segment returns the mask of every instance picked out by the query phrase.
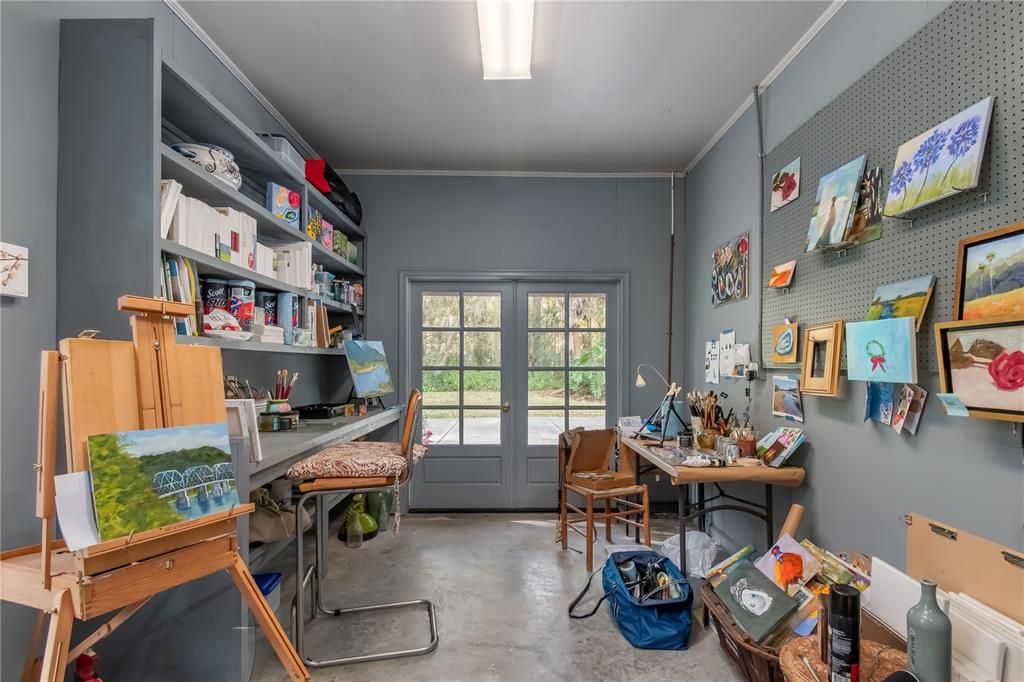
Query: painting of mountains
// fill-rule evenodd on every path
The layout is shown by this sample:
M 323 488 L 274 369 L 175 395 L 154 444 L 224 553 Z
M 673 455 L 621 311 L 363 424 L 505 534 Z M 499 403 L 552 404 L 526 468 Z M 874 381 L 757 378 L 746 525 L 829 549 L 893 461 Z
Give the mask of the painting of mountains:
M 1024 314 L 1024 225 L 1016 225 L 1011 231 L 999 230 L 999 235 L 991 239 L 968 240 L 962 243 L 959 268 L 960 282 L 960 317 L 965 320 Z
M 91 435 L 87 438 L 93 499 L 100 539 L 105 541 L 230 509 L 239 503 L 226 422 L 209 424 Z
M 356 396 L 362 398 L 378 397 L 395 391 L 391 377 L 382 341 L 346 340 L 344 344 L 348 364 L 352 377 Z

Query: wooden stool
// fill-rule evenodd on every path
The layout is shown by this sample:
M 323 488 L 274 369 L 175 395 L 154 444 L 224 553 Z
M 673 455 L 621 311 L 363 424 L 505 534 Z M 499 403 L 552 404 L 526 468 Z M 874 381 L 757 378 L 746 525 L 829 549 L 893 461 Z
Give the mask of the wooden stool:
M 572 432 L 572 445 L 565 463 L 560 463 L 560 536 L 563 551 L 568 548 L 568 531 L 573 530 L 586 538 L 586 564 L 588 572 L 593 570 L 593 543 L 596 539 L 595 520 L 602 520 L 605 525 L 606 542 L 612 539 L 612 521 L 644 529 L 644 544 L 651 545 L 648 489 L 646 485 L 634 484 L 632 475 L 610 470 L 611 457 L 617 438 L 616 432 L 612 429 Z M 570 491 L 584 498 L 585 510 L 575 506 L 568 501 Z M 603 501 L 604 513 L 595 513 L 594 506 L 596 501 Z M 583 518 L 569 519 L 570 511 Z M 627 498 L 641 496 L 639 503 Z M 585 532 L 577 527 L 581 523 L 585 525 Z
M 311 497 L 315 502 L 314 527 L 315 549 L 313 565 L 305 567 L 302 519 L 304 514 L 296 513 L 296 595 L 293 601 L 295 650 L 308 667 L 314 668 L 421 655 L 435 651 L 439 642 L 434 605 L 428 600 L 423 599 L 343 608 L 331 608 L 324 604 L 322 590 L 327 567 L 326 554 L 326 533 L 328 520 L 325 496 L 330 495 L 395 490 L 398 501 L 397 488 L 411 480 L 416 461 L 424 454 L 424 448 L 411 442 L 422 394 L 419 389 L 412 389 L 407 403 L 400 443 L 351 442 L 328 448 L 297 463 L 289 469 L 287 477 L 298 481 L 297 510 L 301 510 Z M 311 588 L 311 617 L 320 613 L 331 616 L 418 606 L 426 607 L 430 637 L 429 643 L 422 647 L 317 660 L 305 654 L 305 620 L 303 592 L 308 584 Z

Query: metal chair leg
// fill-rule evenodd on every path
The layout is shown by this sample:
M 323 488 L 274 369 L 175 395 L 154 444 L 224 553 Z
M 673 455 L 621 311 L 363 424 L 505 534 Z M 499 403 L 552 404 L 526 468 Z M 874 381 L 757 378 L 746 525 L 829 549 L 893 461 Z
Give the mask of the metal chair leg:
M 435 607 L 431 601 L 422 599 L 345 608 L 330 608 L 323 603 L 323 585 L 326 572 L 326 553 L 327 509 L 323 499 L 325 495 L 348 491 L 331 490 L 305 493 L 298 498 L 295 508 L 300 512 L 309 497 L 315 498 L 316 512 L 314 534 L 316 549 L 313 566 L 304 567 L 303 541 L 301 525 L 301 513 L 296 514 L 296 596 L 293 602 L 293 638 L 296 650 L 303 661 L 309 668 L 315 668 L 408 657 L 430 653 L 437 648 L 439 640 L 436 622 Z M 303 593 L 308 583 L 311 589 L 310 602 L 311 618 L 315 618 L 318 612 L 331 616 L 343 616 L 349 614 L 409 607 L 426 606 L 430 638 L 429 644 L 421 647 L 319 660 L 306 655 L 304 648 L 305 613 Z M 362 489 L 357 492 L 369 492 L 373 489 Z

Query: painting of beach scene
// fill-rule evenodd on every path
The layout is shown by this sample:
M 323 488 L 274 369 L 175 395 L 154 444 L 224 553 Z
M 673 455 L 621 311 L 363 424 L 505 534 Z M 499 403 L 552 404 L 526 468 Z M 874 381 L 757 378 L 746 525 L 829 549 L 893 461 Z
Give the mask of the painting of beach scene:
M 1024 323 L 969 329 L 949 329 L 945 338 L 950 381 L 950 391 L 960 398 L 968 409 L 1016 413 L 1024 413 Z
M 831 248 L 841 244 L 849 226 L 856 205 L 863 173 L 867 157 L 862 155 L 822 177 L 819 182 L 807 236 L 805 251 L 809 252 Z
M 773 416 L 788 418 L 802 423 L 804 419 L 798 377 L 785 375 L 773 375 Z
M 915 319 L 915 330 L 919 330 L 933 291 L 935 278 L 931 275 L 911 279 L 896 283 L 884 285 L 876 289 L 867 312 L 866 320 L 876 320 L 900 317 L 911 317 Z
M 917 383 L 916 333 L 916 321 L 909 317 L 898 317 L 887 319 L 846 323 L 846 344 L 848 380 L 855 381 Z
M 346 340 L 343 342 L 356 396 L 362 398 L 378 397 L 395 391 L 391 377 L 382 341 Z
M 961 244 L 958 262 L 959 299 L 958 304 L 959 318 L 966 320 L 1024 314 L 1024 223 L 999 230 L 995 234 L 966 239 Z
M 716 248 L 713 254 L 713 263 L 711 277 L 712 302 L 714 306 L 747 298 L 748 292 L 749 256 L 749 233 L 744 233 L 736 238 Z
M 226 422 L 209 424 L 93 435 L 87 438 L 93 499 L 100 539 L 105 541 L 228 510 L 239 502 Z
M 786 288 L 790 286 L 795 272 L 796 260 L 792 260 L 785 263 L 773 267 L 769 277 L 768 286 L 771 288 Z
M 798 157 L 773 175 L 770 209 L 773 212 L 793 201 L 799 197 L 800 175 L 800 158 Z
M 882 203 L 880 194 L 881 190 L 882 170 L 879 165 L 872 169 L 865 172 L 862 181 L 858 199 L 858 204 L 849 228 L 843 239 L 845 247 L 858 246 L 879 239 L 882 234 Z
M 885 206 L 885 215 L 897 216 L 957 193 L 977 186 L 992 109 L 993 97 L 988 97 L 901 145 L 898 149 Z

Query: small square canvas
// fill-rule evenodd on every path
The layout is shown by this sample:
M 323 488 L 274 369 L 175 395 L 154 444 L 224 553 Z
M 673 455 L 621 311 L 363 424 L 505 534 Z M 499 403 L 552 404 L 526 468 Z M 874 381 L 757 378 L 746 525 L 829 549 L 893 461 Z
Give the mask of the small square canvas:
M 770 211 L 773 212 L 793 201 L 799 197 L 800 181 L 800 158 L 798 157 L 773 175 Z
M 881 189 L 882 171 L 880 165 L 865 172 L 861 185 L 857 207 L 851 224 L 843 238 L 846 247 L 858 246 L 879 239 L 882 233 L 882 202 L 880 194 Z
M 799 378 L 795 376 L 773 375 L 773 416 L 782 417 L 800 422 L 804 421 L 801 397 L 799 390 Z
M 760 642 L 785 619 L 789 617 L 797 608 L 797 602 L 747 560 L 741 560 L 713 590 L 726 606 L 735 620 L 753 640 Z
M 227 510 L 239 503 L 230 449 L 227 423 L 208 424 L 92 435 L 87 440 L 94 506 L 101 542 Z
M 970 320 L 1024 314 L 1024 222 L 961 240 L 958 251 L 956 305 L 955 311 L 957 319 Z
M 876 289 L 868 309 L 866 319 L 871 320 L 887 319 L 901 317 L 910 317 L 915 319 L 915 330 L 919 330 L 932 295 L 935 279 L 934 275 L 929 275 L 882 286 Z
M 749 232 L 743 234 L 715 249 L 713 256 L 713 261 L 711 277 L 712 289 L 712 303 L 716 306 L 721 304 L 748 298 L 749 248 Z
M 888 319 L 850 323 L 846 325 L 848 380 L 853 381 L 862 381 L 900 383 L 917 383 L 917 370 L 915 320 L 908 316 Z
M 899 216 L 915 209 L 977 186 L 994 98 L 988 97 L 901 145 L 898 149 L 885 206 L 885 215 Z
M 768 286 L 772 288 L 786 288 L 790 286 L 795 272 L 796 260 L 791 261 L 775 266 L 772 270 L 768 282 Z
M 343 343 L 354 387 L 355 395 L 361 398 L 378 397 L 395 391 L 382 341 L 346 340 Z
M 797 323 L 784 323 L 773 327 L 772 338 L 772 361 L 781 364 L 797 362 L 798 358 L 797 352 L 798 338 L 798 330 Z
M 788 534 L 784 534 L 755 564 L 755 567 L 771 580 L 781 589 L 787 592 L 791 596 L 795 595 L 804 584 L 816 575 L 820 569 L 820 562 Z
M 862 155 L 822 177 L 819 182 L 805 246 L 806 252 L 831 248 L 842 243 L 850 223 L 856 205 L 867 156 Z

